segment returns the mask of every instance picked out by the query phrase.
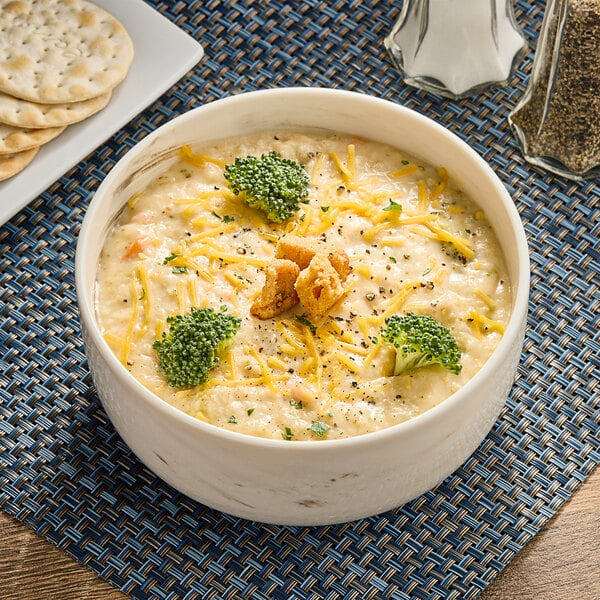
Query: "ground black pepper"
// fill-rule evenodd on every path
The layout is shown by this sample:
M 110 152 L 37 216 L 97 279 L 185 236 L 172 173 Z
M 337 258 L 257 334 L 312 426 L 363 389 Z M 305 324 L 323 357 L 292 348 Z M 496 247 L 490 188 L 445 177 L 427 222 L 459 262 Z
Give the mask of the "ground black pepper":
M 529 160 L 565 175 L 581 179 L 593 169 L 600 167 L 600 0 L 550 0 L 547 6 L 529 85 L 523 99 L 510 116 L 510 122 Z

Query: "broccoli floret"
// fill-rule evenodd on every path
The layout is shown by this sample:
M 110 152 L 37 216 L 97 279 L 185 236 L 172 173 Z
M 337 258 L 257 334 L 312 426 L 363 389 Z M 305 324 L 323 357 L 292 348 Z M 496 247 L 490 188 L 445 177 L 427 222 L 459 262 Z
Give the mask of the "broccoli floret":
M 241 319 L 226 312 L 226 307 L 222 305 L 220 313 L 211 308 L 192 308 L 190 313 L 167 317 L 169 330 L 162 333 L 162 337 L 154 342 L 153 347 L 157 352 L 160 368 L 170 386 L 178 388 L 191 387 L 208 381 L 210 371 L 219 361 L 221 353 L 230 345 L 241 323 Z
M 265 212 L 268 219 L 273 222 L 280 223 L 294 215 L 299 210 L 299 203 L 305 201 L 308 195 L 309 176 L 301 165 L 294 160 L 283 159 L 277 152 L 273 151 L 258 158 L 253 156 L 241 157 L 236 158 L 234 163 L 225 166 L 224 175 L 233 193 L 242 198 L 251 206 Z
M 455 374 L 459 374 L 463 366 L 459 364 L 461 353 L 453 336 L 449 330 L 432 317 L 424 315 L 418 315 L 410 312 L 405 315 L 394 315 L 386 319 L 385 326 L 380 330 L 383 341 L 394 347 L 396 351 L 396 357 L 394 375 L 398 375 L 408 370 L 439 364 Z

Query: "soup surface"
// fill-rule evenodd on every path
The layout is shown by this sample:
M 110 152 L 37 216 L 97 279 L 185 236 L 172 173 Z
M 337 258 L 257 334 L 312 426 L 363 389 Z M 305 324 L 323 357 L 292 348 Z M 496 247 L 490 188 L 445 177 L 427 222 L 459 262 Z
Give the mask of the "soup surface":
M 364 434 L 405 421 L 437 405 L 461 387 L 481 368 L 501 339 L 510 311 L 510 287 L 497 241 L 481 209 L 456 186 L 442 166 L 432 166 L 390 146 L 327 132 L 311 133 L 279 131 L 226 140 L 202 148 L 184 149 L 178 161 L 128 202 L 108 236 L 101 257 L 97 281 L 97 312 L 104 338 L 128 370 L 148 389 L 182 411 L 217 426 L 251 435 L 285 440 L 332 439 Z M 192 307 L 212 307 L 217 311 L 224 305 L 242 324 L 205 384 L 188 388 L 172 388 L 160 370 L 154 343 L 168 326 L 167 317 L 189 312 Z M 334 304 L 320 315 L 309 303 L 299 302 L 275 316 L 257 316 L 251 308 L 260 302 L 267 272 L 285 244 L 288 254 L 304 244 L 345 260 Z M 302 164 L 310 178 L 310 194 L 294 216 L 277 225 L 232 193 L 224 176 L 224 165 L 233 163 L 236 157 L 256 156 L 273 151 Z M 392 376 L 396 350 L 381 343 L 381 330 L 388 316 L 410 312 L 431 316 L 450 330 L 462 352 L 460 373 L 455 374 L 439 365 Z

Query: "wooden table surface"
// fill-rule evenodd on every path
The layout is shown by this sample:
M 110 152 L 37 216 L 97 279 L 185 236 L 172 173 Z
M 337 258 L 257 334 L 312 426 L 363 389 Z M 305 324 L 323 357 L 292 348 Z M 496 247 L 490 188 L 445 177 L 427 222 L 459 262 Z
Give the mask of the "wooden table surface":
M 600 600 L 600 468 L 596 471 L 550 523 L 521 552 L 480 597 L 481 600 Z M 127 600 L 126 596 L 100 579 L 96 574 L 86 569 L 21 524 L 0 511 L 0 600 Z

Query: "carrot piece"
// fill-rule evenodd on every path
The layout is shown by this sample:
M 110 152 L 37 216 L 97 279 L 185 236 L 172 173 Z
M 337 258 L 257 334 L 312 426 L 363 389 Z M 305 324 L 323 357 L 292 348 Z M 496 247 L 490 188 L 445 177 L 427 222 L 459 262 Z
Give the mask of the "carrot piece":
M 356 144 L 362 144 L 366 143 L 366 140 L 365 139 L 358 136 L 351 136 L 350 139 L 351 143 Z
M 125 260 L 137 257 L 144 249 L 147 241 L 145 238 L 139 238 L 133 242 L 129 248 L 124 254 L 122 258 Z

